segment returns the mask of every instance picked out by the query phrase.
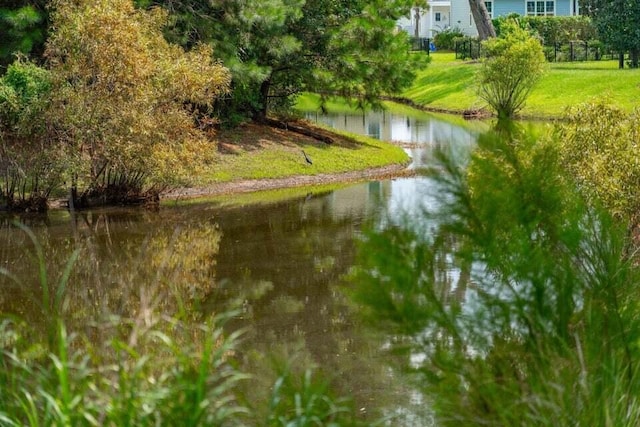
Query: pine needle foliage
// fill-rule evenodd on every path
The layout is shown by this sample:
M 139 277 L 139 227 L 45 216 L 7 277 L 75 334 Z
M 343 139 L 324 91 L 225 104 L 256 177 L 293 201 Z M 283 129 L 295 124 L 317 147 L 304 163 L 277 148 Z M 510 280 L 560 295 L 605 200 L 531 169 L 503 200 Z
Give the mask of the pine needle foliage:
M 434 409 L 439 425 L 564 426 L 586 425 L 633 426 L 640 421 L 637 341 L 640 336 L 637 296 L 640 270 L 626 257 L 625 225 L 615 222 L 607 212 L 585 203 L 570 177 L 561 168 L 556 144 L 534 141 L 509 127 L 481 137 L 478 147 L 465 166 L 446 159 L 434 174 L 434 187 L 441 196 L 439 206 L 410 223 L 389 226 L 365 236 L 360 253 L 362 266 L 353 273 L 355 299 L 375 325 L 393 333 L 392 348 L 406 356 L 405 369 L 412 370 Z

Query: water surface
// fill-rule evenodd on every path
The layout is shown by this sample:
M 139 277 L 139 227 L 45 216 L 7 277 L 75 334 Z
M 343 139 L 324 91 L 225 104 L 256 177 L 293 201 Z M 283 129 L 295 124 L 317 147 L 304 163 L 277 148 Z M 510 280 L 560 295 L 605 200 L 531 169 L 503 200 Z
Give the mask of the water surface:
M 64 266 L 75 249 L 80 255 L 67 286 L 64 308 L 70 326 L 100 340 L 93 322 L 110 313 L 133 317 L 150 305 L 169 315 L 187 310 L 194 318 L 221 311 L 232 305 L 240 307 L 240 313 L 227 327 L 247 330 L 239 357 L 249 365 L 271 353 L 294 353 L 333 376 L 343 392 L 353 395 L 362 413 L 371 414 L 418 410 L 424 402 L 388 366 L 388 356 L 381 349 L 388 338 L 375 337 L 365 331 L 342 292 L 347 285 L 343 277 L 355 263 L 356 243 L 364 227 L 404 215 L 419 215 L 420 208 L 435 202 L 427 179 L 415 177 L 353 185 L 330 192 L 306 195 L 272 203 L 224 206 L 215 202 L 162 206 L 158 210 L 130 209 L 103 209 L 79 213 L 53 212 L 46 216 L 18 218 L 32 230 L 44 251 L 50 286 L 55 288 Z M 402 144 L 413 159 L 413 168 L 431 164 L 435 147 L 464 150 L 474 144 L 476 131 L 454 125 L 425 114 L 404 116 L 387 113 L 319 116 L 309 112 L 308 117 L 333 126 Z M 16 315 L 44 329 L 48 321 L 41 303 L 43 295 L 33 246 L 25 232 L 10 224 L 17 218 L 4 217 L 0 229 L 0 265 L 16 277 L 1 279 L 0 312 Z

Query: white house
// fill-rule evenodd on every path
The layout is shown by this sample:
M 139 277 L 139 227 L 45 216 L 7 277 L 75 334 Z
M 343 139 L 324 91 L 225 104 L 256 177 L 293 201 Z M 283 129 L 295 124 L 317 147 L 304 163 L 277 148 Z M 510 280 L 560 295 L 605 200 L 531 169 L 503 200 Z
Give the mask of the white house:
M 398 26 L 402 29 L 408 32 L 411 36 L 416 37 L 432 38 L 438 32 L 451 27 L 451 3 L 457 0 L 429 0 L 429 8 L 425 9 L 421 8 L 412 8 L 411 17 L 403 18 L 398 21 Z
M 468 0 L 429 0 L 429 9 L 414 8 L 410 17 L 404 18 L 398 21 L 398 26 L 408 32 L 411 36 L 431 38 L 439 31 L 449 28 L 456 28 L 470 36 L 477 36 L 477 30 L 471 14 Z M 524 16 L 570 16 L 579 14 L 579 7 L 578 0 L 485 0 L 485 5 L 492 18 L 514 13 Z

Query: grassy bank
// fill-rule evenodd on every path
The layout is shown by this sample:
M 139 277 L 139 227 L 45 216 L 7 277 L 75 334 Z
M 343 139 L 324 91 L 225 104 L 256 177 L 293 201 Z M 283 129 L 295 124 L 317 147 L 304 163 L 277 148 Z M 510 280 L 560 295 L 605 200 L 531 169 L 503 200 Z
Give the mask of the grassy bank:
M 218 160 L 202 178 L 200 184 L 212 184 L 247 179 L 281 178 L 302 175 L 334 174 L 350 171 L 362 170 L 395 164 L 405 164 L 408 160 L 408 156 L 400 147 L 367 137 L 345 133 L 340 133 L 333 135 L 335 142 L 331 144 L 326 144 L 312 138 L 291 132 L 252 124 L 247 124 L 238 128 L 222 131 L 218 136 Z M 311 162 L 307 162 L 303 150 Z M 318 128 L 318 132 L 328 132 Z
M 591 62 L 550 63 L 546 74 L 534 89 L 522 112 L 522 116 L 550 118 L 560 116 L 569 106 L 599 98 L 605 97 L 612 103 L 630 111 L 637 103 L 637 98 L 640 93 L 640 70 L 617 69 L 617 61 L 593 61 Z M 456 60 L 453 53 L 432 53 L 432 60 L 426 69 L 420 71 L 413 85 L 400 95 L 424 107 L 461 112 L 467 109 L 481 108 L 487 105 L 476 95 L 475 84 L 475 74 L 480 64 Z

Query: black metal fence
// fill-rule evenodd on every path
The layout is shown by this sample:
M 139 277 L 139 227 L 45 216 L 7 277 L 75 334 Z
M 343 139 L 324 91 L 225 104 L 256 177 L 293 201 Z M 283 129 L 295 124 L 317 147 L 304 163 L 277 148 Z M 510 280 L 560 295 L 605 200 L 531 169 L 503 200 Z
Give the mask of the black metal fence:
M 544 45 L 543 47 L 546 59 L 550 62 L 565 62 L 584 61 L 613 60 L 618 59 L 620 53 L 603 48 L 601 42 L 576 41 L 572 41 L 567 43 L 558 43 L 551 45 Z M 486 55 L 481 48 L 481 43 L 476 39 L 467 39 L 455 42 L 455 51 L 456 59 L 476 59 Z
M 456 59 L 479 59 L 482 53 L 481 48 L 481 44 L 479 40 L 473 39 L 464 39 L 466 40 L 456 41 L 455 44 L 455 49 Z
M 431 39 L 423 37 L 411 37 L 411 51 L 425 51 L 429 56 L 430 51 L 435 49 Z

